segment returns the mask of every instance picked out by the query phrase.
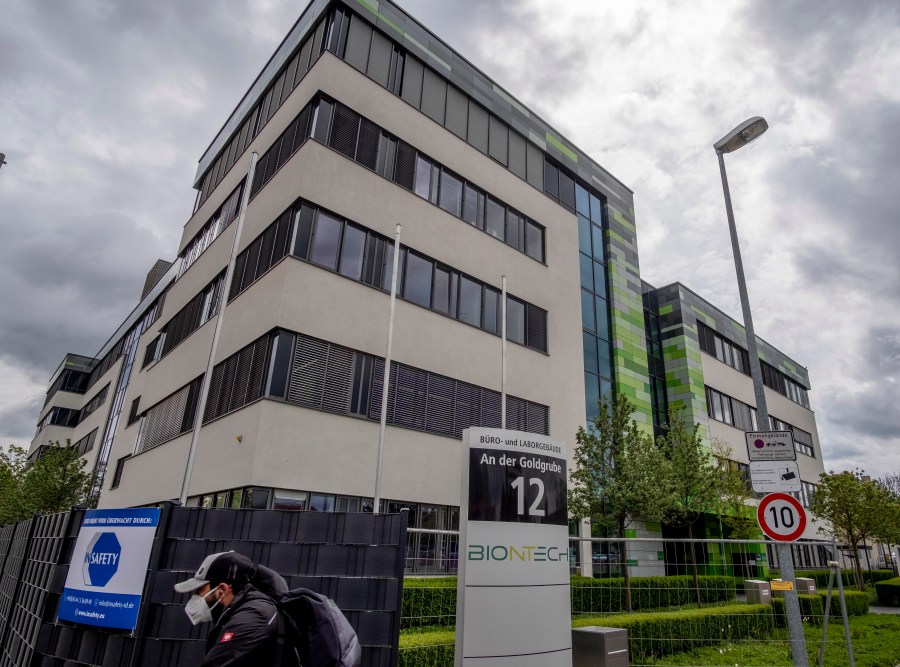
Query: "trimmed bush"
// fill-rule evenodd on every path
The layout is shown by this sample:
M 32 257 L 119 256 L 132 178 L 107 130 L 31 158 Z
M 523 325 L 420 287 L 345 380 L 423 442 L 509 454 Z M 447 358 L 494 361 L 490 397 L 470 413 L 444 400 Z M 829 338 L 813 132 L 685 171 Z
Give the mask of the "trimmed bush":
M 430 626 L 448 626 L 455 625 L 457 581 L 455 577 L 435 578 L 408 578 L 404 580 L 401 628 Z M 692 576 L 671 576 L 667 577 L 636 577 L 631 580 L 633 610 L 657 609 L 692 604 L 695 600 Z M 620 613 L 625 611 L 624 579 L 620 578 L 603 579 L 575 576 L 571 578 L 572 614 Z M 699 576 L 701 599 L 702 603 L 717 603 L 733 601 L 736 593 L 733 578 L 725 576 Z
M 693 576 L 682 576 L 652 577 L 636 577 L 631 579 L 632 610 L 657 609 L 691 604 L 696 601 Z M 571 578 L 572 614 L 620 613 L 626 611 L 625 600 L 624 578 L 600 579 L 576 576 Z M 725 576 L 699 576 L 699 582 L 701 603 L 715 603 L 735 600 L 736 594 L 733 578 Z
M 848 616 L 860 616 L 869 613 L 869 597 L 868 593 L 859 591 L 845 590 L 844 593 Z M 832 596 L 830 610 L 830 617 L 841 618 L 840 595 L 838 591 L 833 591 Z M 823 598 L 823 606 L 824 601 L 827 596 L 827 591 L 819 591 L 819 595 Z
M 642 663 L 652 658 L 688 651 L 703 646 L 744 639 L 762 639 L 768 637 L 775 627 L 775 618 L 769 605 L 746 605 L 741 604 L 706 609 L 693 609 L 677 611 L 580 618 L 573 622 L 573 627 L 596 625 L 627 629 L 630 657 L 633 663 Z
M 400 635 L 398 667 L 435 667 L 453 664 L 455 651 L 455 629 L 429 628 L 427 629 L 405 632 Z
M 817 594 L 799 594 L 798 597 L 800 609 L 800 613 L 803 621 L 814 624 L 820 624 L 824 615 L 824 597 Z M 772 598 L 772 608 L 775 619 L 776 627 L 787 627 L 787 621 L 785 607 L 785 602 L 783 598 Z
M 401 628 L 411 628 L 425 626 L 454 626 L 456 621 L 457 577 L 441 577 L 439 578 L 408 578 L 404 579 L 401 619 Z
M 877 596 L 878 604 L 884 606 L 900 606 L 900 577 L 877 582 L 875 586 Z

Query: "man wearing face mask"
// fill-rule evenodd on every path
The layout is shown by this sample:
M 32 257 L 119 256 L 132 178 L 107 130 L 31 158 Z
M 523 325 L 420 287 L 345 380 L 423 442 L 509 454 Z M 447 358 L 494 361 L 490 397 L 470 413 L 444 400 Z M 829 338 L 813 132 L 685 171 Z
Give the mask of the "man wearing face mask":
M 234 667 L 271 665 L 278 649 L 279 612 L 272 598 L 258 590 L 251 583 L 257 576 L 259 568 L 248 558 L 233 551 L 208 555 L 192 579 L 174 585 L 177 592 L 193 594 L 185 607 L 185 611 L 192 623 L 216 622 L 207 638 L 206 655 L 201 667 Z M 266 574 L 280 579 L 277 587 L 286 590 L 284 580 L 278 575 L 266 569 Z

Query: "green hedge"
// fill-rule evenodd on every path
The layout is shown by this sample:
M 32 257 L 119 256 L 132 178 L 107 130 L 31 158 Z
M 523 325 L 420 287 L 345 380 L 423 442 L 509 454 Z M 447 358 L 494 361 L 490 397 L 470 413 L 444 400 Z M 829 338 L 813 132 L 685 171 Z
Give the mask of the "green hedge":
M 632 610 L 658 609 L 696 603 L 693 577 L 686 575 L 662 577 L 636 577 L 631 579 Z M 576 576 L 571 578 L 572 614 L 619 613 L 626 611 L 624 582 L 623 578 L 598 579 Z M 734 601 L 736 594 L 733 578 L 726 576 L 699 576 L 700 597 L 702 603 L 713 603 Z
M 798 598 L 800 605 L 800 613 L 804 622 L 808 622 L 814 624 L 820 624 L 824 615 L 824 597 L 817 594 L 798 594 Z M 787 623 L 785 607 L 785 602 L 783 598 L 772 598 L 772 607 L 777 627 L 787 627 Z
M 441 577 L 439 578 L 405 578 L 404 583 L 401 618 L 401 628 L 409 628 L 428 626 L 453 626 L 456 621 L 457 577 Z
M 573 627 L 596 625 L 626 629 L 628 633 L 629 650 L 632 663 L 643 663 L 653 658 L 688 651 L 703 646 L 744 639 L 762 639 L 768 637 L 775 627 L 775 618 L 769 605 L 747 605 L 739 604 L 706 609 L 693 609 L 677 611 L 580 618 L 573 622 Z
M 436 578 L 405 578 L 402 608 L 402 628 L 408 628 L 427 626 L 447 626 L 455 624 L 457 581 L 455 577 Z M 694 603 L 696 599 L 693 589 L 693 578 L 689 576 L 671 576 L 667 577 L 636 577 L 631 580 L 633 610 L 659 609 Z M 619 613 L 625 611 L 624 579 L 620 578 L 603 579 L 575 576 L 571 578 L 572 614 Z M 702 603 L 716 603 L 734 601 L 736 592 L 733 578 L 725 576 L 699 576 L 701 599 Z
M 900 606 L 900 577 L 878 582 L 875 585 L 878 603 L 879 605 L 888 606 Z
M 804 621 L 814 624 L 820 624 L 824 616 L 824 608 L 827 591 L 820 591 L 816 594 L 799 594 L 800 610 Z M 867 593 L 858 591 L 844 591 L 848 616 L 859 616 L 867 614 L 869 610 L 869 598 Z M 778 627 L 786 627 L 786 619 L 783 598 L 772 598 L 772 606 Z M 840 596 L 838 592 L 833 592 L 830 609 L 830 618 L 841 618 Z
M 443 628 L 424 628 L 419 630 L 406 631 L 400 635 L 398 667 L 443 667 L 453 664 L 455 649 L 455 630 Z

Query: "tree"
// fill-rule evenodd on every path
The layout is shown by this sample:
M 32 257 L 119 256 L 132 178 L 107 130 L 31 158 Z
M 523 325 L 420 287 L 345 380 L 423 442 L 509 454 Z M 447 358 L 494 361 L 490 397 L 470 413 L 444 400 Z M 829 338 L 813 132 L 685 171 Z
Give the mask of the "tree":
M 860 560 L 856 555 L 860 542 L 865 546 L 866 541 L 876 536 L 882 529 L 882 523 L 890 519 L 884 509 L 891 504 L 890 495 L 876 483 L 864 478 L 861 470 L 837 472 L 821 473 L 819 483 L 810 506 L 811 513 L 818 519 L 826 521 L 828 525 L 818 530 L 823 533 L 831 535 L 854 551 L 854 569 L 857 585 L 860 590 L 865 590 Z
M 84 503 L 90 488 L 91 475 L 85 471 L 86 461 L 80 457 L 78 452 L 67 440 L 66 445 L 51 443 L 44 447 L 33 461 L 29 461 L 27 451 L 12 445 L 7 452 L 0 453 L 0 525 L 16 522 L 37 514 L 53 513 L 68 510 L 72 505 Z
M 883 516 L 873 535 L 883 545 L 887 546 L 890 557 L 890 563 L 896 572 L 900 572 L 897 568 L 891 546 L 900 544 L 900 473 L 891 473 L 878 478 L 875 483 L 879 486 L 886 496 L 886 504 L 883 510 Z
M 719 496 L 718 514 L 722 523 L 729 528 L 729 536 L 733 539 L 755 539 L 758 535 L 759 531 L 756 519 L 756 509 L 750 502 L 753 495 L 748 481 L 735 462 L 731 459 L 733 453 L 731 447 L 723 441 L 716 439 L 711 446 L 717 469 Z
M 570 514 L 577 519 L 590 518 L 592 525 L 614 530 L 617 535 L 624 538 L 626 528 L 638 517 L 648 521 L 661 521 L 671 502 L 669 490 L 669 465 L 648 434 L 644 433 L 631 417 L 634 409 L 626 397 L 619 397 L 611 401 L 603 398 L 599 404 L 599 414 L 585 427 L 578 430 L 574 455 L 575 468 L 570 475 L 572 483 L 568 496 Z M 620 549 L 625 587 L 626 610 L 632 611 L 627 545 L 623 540 Z
M 656 441 L 670 463 L 671 481 L 674 494 L 674 502 L 667 512 L 667 519 L 675 525 L 687 525 L 690 544 L 690 563 L 694 581 L 697 605 L 701 607 L 701 601 L 693 531 L 694 523 L 706 513 L 717 511 L 720 499 L 719 472 L 710 450 L 704 445 L 699 424 L 688 426 L 682 410 L 670 409 L 664 433 Z

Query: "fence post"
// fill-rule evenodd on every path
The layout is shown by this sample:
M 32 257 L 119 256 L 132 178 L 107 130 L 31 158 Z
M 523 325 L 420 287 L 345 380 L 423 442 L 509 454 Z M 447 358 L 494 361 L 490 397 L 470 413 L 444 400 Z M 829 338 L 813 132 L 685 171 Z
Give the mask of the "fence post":
M 26 520 L 29 524 L 27 531 L 27 535 L 23 549 L 23 554 L 15 578 L 15 583 L 10 600 L 9 615 L 0 635 L 0 657 L 5 656 L 10 631 L 12 624 L 12 618 L 19 595 L 24 568 L 27 561 L 32 539 L 36 524 L 35 517 Z M 8 554 L 5 560 L 8 561 Z
M 148 571 L 141 600 L 141 608 L 133 636 L 135 637 L 135 644 L 130 663 L 131 667 L 139 667 L 143 660 L 143 653 L 146 642 L 146 632 L 148 609 L 148 600 L 155 584 L 160 568 L 168 533 L 168 528 L 172 512 L 181 507 L 181 503 L 177 501 L 166 501 L 162 505 L 154 543 L 151 552 L 148 565 Z
M 403 508 L 400 513 L 399 542 L 400 557 L 397 559 L 396 574 L 399 589 L 397 611 L 394 617 L 392 644 L 393 645 L 389 665 L 397 665 L 399 660 L 399 637 L 401 628 L 402 612 L 403 582 L 405 570 L 407 543 L 407 531 L 410 512 L 408 508 Z M 380 516 L 386 518 L 384 514 Z

